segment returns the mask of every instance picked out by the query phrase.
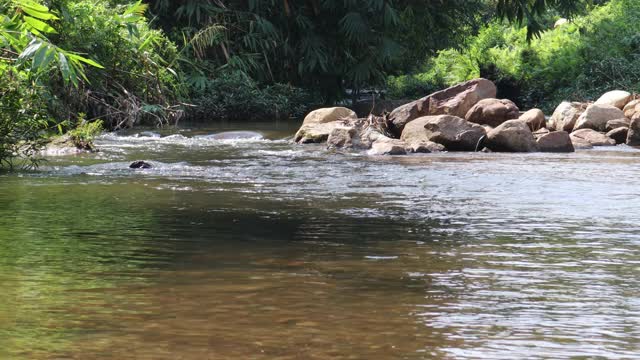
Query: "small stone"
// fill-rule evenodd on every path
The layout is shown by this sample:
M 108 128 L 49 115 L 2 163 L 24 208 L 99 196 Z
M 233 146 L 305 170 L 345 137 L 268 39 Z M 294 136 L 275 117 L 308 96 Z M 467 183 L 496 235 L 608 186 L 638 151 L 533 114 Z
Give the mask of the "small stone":
M 150 163 L 140 160 L 139 161 L 135 161 L 130 164 L 129 167 L 129 168 L 134 169 L 149 169 L 153 167 Z

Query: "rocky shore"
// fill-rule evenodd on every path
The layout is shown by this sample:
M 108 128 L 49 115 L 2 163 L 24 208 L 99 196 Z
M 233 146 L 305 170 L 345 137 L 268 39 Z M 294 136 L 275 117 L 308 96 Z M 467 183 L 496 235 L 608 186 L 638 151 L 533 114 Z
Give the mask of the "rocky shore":
M 625 91 L 616 90 L 606 93 L 593 103 L 562 102 L 548 119 L 540 109 L 532 109 L 523 113 L 511 100 L 496 98 L 497 88 L 491 81 L 480 78 L 462 83 L 401 106 L 381 116 L 371 115 L 367 118 L 358 118 L 355 112 L 345 107 L 323 108 L 309 113 L 293 139 L 299 144 L 326 143 L 328 148 L 339 149 L 367 150 L 371 155 L 399 155 L 448 151 L 539 152 L 573 152 L 577 149 L 587 149 L 596 146 L 613 146 L 621 144 L 640 147 L 640 99 Z

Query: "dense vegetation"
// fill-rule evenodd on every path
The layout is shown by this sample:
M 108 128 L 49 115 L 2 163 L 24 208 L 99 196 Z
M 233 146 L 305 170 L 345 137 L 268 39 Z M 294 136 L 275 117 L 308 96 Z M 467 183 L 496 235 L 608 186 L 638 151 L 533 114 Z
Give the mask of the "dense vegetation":
M 510 98 L 523 108 L 540 107 L 550 112 L 562 99 L 591 100 L 608 90 L 619 89 L 640 92 L 640 38 L 640 3 L 633 0 L 614 0 L 595 8 L 586 15 L 577 17 L 569 23 L 552 30 L 554 22 L 560 17 L 550 14 L 542 21 L 543 27 L 549 29 L 528 42 L 526 29 L 495 20 L 481 29 L 477 35 L 468 39 L 461 47 L 443 50 L 435 57 L 427 59 L 416 74 L 388 78 L 390 96 L 409 98 L 422 95 L 426 91 L 447 86 L 462 81 L 480 76 L 495 80 L 499 87 L 499 96 Z
M 588 9 L 588 1 L 552 0 L 427 0 L 312 0 L 306 1 L 268 0 L 152 0 L 135 2 L 131 0 L 0 0 L 0 48 L 0 108 L 0 163 L 9 168 L 14 159 L 35 154 L 43 139 L 53 134 L 71 131 L 72 138 L 84 145 L 102 125 L 110 130 L 142 124 L 157 125 L 175 123 L 179 120 L 240 119 L 269 119 L 301 116 L 310 106 L 357 99 L 360 90 L 389 87 L 392 96 L 416 96 L 466 78 L 482 75 L 498 80 L 502 90 L 515 89 L 508 94 L 527 104 L 539 102 L 567 87 L 582 65 L 595 72 L 617 65 L 633 66 L 633 53 L 622 45 L 635 43 L 633 18 L 638 11 L 624 14 L 623 7 L 636 8 L 631 0 L 618 0 L 558 31 L 542 32 L 556 16 L 571 16 Z M 610 38 L 596 31 L 609 25 L 609 33 L 622 31 L 617 23 L 622 17 L 627 27 L 609 51 L 615 58 L 608 61 L 604 51 L 589 49 Z M 588 96 L 590 76 L 573 85 Z M 504 21 L 517 24 L 510 28 Z

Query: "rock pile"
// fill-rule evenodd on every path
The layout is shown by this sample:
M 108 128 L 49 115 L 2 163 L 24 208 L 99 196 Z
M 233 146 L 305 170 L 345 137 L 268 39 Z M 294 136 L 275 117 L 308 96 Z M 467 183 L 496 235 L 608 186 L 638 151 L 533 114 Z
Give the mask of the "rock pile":
M 496 98 L 497 89 L 491 81 L 484 79 L 475 79 L 432 94 L 399 107 L 382 117 L 370 116 L 366 119 L 358 118 L 353 111 L 342 107 L 320 109 L 312 112 L 307 116 L 293 139 L 299 143 L 327 143 L 328 148 L 366 150 L 373 155 L 398 155 L 447 151 L 540 152 L 573 152 L 577 149 L 586 149 L 595 146 L 612 146 L 625 143 L 631 146 L 640 146 L 640 99 L 625 91 L 612 91 L 602 95 L 595 103 L 562 102 L 548 120 L 540 109 L 533 109 L 523 113 L 511 100 Z

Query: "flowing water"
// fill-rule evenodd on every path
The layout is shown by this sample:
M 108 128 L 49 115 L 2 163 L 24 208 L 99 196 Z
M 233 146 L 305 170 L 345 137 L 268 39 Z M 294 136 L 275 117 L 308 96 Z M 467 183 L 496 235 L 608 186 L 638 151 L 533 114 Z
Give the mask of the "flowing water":
M 297 146 L 288 140 L 296 124 L 263 124 L 265 139 L 218 139 L 208 135 L 235 128 L 222 124 L 218 127 L 109 134 L 98 139 L 99 154 L 53 158 L 36 172 L 0 175 L 0 359 L 434 359 L 639 358 L 640 350 L 640 202 L 636 177 L 640 172 L 640 151 L 625 147 L 584 151 L 573 154 L 522 154 L 447 153 L 401 157 L 370 157 L 363 154 L 330 152 L 319 146 Z M 155 168 L 131 171 L 130 161 L 149 160 Z

